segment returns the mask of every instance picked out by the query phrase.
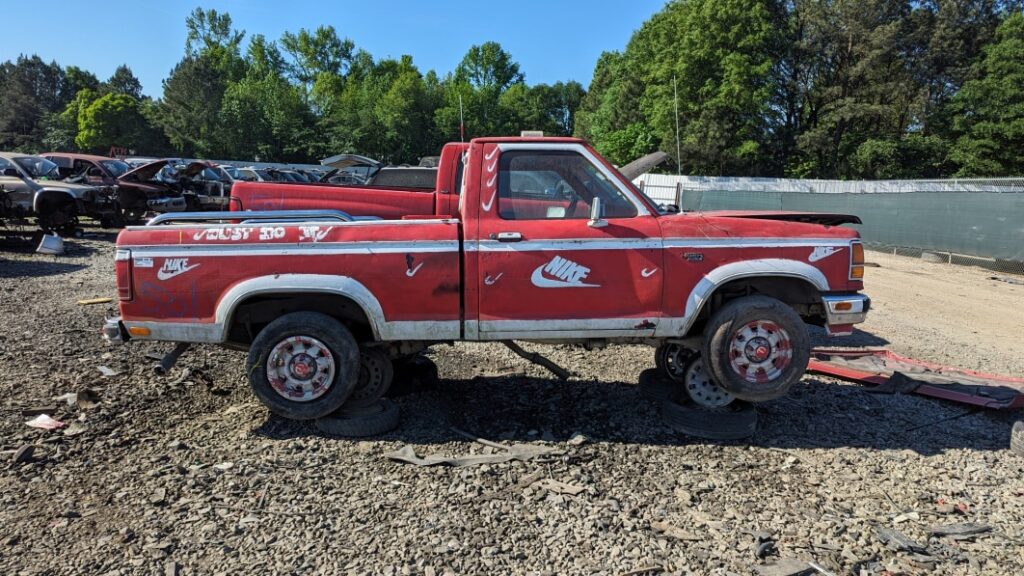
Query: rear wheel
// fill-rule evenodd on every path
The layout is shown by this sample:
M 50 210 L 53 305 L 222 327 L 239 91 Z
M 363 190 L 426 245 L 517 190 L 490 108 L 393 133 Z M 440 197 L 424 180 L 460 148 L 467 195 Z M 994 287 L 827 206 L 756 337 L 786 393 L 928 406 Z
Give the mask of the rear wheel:
M 368 406 L 375 403 L 385 395 L 392 383 L 394 372 L 391 360 L 386 351 L 380 348 L 363 348 L 360 353 L 360 366 L 357 384 L 345 404 L 344 409 Z
M 764 296 L 747 296 L 728 302 L 712 317 L 705 331 L 702 354 L 707 372 L 716 383 L 737 398 L 754 402 L 771 400 L 784 396 L 792 385 L 802 377 L 809 361 L 809 342 L 806 328 L 802 320 L 791 307 L 776 299 Z
M 351 333 L 338 321 L 323 314 L 311 312 L 295 312 L 281 317 L 267 325 L 255 338 L 250 348 L 248 359 L 249 380 L 254 393 L 274 413 L 290 419 L 305 420 L 325 416 L 342 406 L 355 387 L 359 371 L 359 348 Z

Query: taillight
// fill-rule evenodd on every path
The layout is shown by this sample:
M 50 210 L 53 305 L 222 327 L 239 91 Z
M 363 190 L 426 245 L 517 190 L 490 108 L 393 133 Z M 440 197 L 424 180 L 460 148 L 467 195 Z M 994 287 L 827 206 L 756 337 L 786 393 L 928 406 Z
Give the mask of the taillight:
M 851 256 L 850 279 L 856 280 L 860 280 L 864 278 L 865 258 L 863 243 L 857 242 L 853 242 L 851 245 Z
M 131 300 L 133 296 L 132 283 L 132 266 L 131 251 L 127 249 L 117 249 L 115 257 L 115 263 L 117 287 L 119 299 L 123 301 Z

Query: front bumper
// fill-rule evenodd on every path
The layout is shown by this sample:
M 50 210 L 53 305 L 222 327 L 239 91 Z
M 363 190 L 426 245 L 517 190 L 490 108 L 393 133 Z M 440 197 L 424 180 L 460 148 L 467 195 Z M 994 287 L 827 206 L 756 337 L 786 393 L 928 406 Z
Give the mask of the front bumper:
M 119 317 L 106 319 L 101 329 L 102 336 L 109 344 L 118 345 L 124 344 L 126 340 L 126 331 Z
M 147 205 L 150 210 L 161 213 L 174 212 L 181 212 L 187 210 L 187 205 L 185 199 L 181 197 L 161 197 L 151 199 L 147 201 Z
M 833 336 L 847 335 L 851 334 L 853 325 L 864 322 L 867 314 L 870 309 L 871 301 L 868 296 L 860 294 L 842 294 L 838 295 L 826 295 L 821 297 L 825 309 L 826 319 L 826 328 L 829 334 Z

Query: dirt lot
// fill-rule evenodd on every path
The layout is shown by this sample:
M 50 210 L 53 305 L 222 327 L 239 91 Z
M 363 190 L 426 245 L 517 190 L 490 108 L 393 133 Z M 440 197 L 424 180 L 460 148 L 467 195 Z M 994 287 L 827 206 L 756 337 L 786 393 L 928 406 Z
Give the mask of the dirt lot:
M 96 334 L 105 306 L 77 306 L 77 299 L 115 295 L 111 240 L 110 235 L 69 242 L 70 254 L 55 258 L 14 250 L 0 255 L 0 574 L 789 574 L 766 567 L 787 559 L 814 562 L 833 574 L 1021 574 L 1024 568 L 1024 459 L 1005 450 L 1014 414 L 980 412 L 922 397 L 868 394 L 856 386 L 808 375 L 787 398 L 761 406 L 757 437 L 742 443 L 711 443 L 677 435 L 660 424 L 655 405 L 638 397 L 637 374 L 654 363 L 651 348 L 622 346 L 598 352 L 534 346 L 581 375 L 565 384 L 493 345 L 440 346 L 431 353 L 443 376 L 438 386 L 397 398 L 404 418 L 401 428 L 379 439 L 356 441 L 325 437 L 312 426 L 273 418 L 247 391 L 241 354 L 212 348 L 190 351 L 169 378 L 154 378 L 145 354 L 169 347 L 143 344 L 109 349 Z M 867 285 L 876 307 L 863 331 L 837 345 L 887 345 L 900 353 L 946 364 L 1018 375 L 1024 374 L 1024 287 L 988 280 L 989 272 L 871 253 L 879 268 L 869 268 Z M 453 432 L 453 426 L 492 440 L 551 445 L 566 451 L 548 462 L 520 462 L 464 468 L 421 468 L 389 461 L 382 454 L 410 443 L 420 454 L 481 452 L 485 448 Z M 59 404 L 53 416 L 75 425 L 67 432 L 41 432 L 25 426 L 24 408 Z M 992 530 L 964 541 L 928 536 L 931 527 L 964 523 L 988 525 Z M 52 398 L 88 387 L 101 391 L 100 404 L 92 408 L 69 407 Z M 583 488 L 578 495 L 556 494 L 524 479 L 550 478 Z M 907 551 L 887 547 L 878 533 L 888 527 L 915 541 Z M 13 451 L 32 442 L 37 446 L 31 462 L 13 463 Z M 118 373 L 103 377 L 99 365 Z

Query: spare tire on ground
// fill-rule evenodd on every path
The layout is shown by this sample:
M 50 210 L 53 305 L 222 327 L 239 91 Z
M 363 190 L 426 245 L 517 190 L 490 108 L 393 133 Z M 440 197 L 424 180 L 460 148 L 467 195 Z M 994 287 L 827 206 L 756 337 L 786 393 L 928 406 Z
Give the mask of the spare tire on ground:
M 757 411 L 751 403 L 736 401 L 723 408 L 713 409 L 703 408 L 688 400 L 684 402 L 664 401 L 660 404 L 662 418 L 668 426 L 681 433 L 696 437 L 714 440 L 737 440 L 754 436 L 757 424 Z
M 642 396 L 657 402 L 666 401 L 675 401 L 685 392 L 682 383 L 667 376 L 665 372 L 658 368 L 644 369 L 639 375 L 638 384 L 638 388 Z
M 365 437 L 378 435 L 393 430 L 398 426 L 400 419 L 400 413 L 397 404 L 383 397 L 375 403 L 368 406 L 358 407 L 343 407 L 329 416 L 316 420 L 317 428 L 322 432 L 336 436 L 351 437 Z

